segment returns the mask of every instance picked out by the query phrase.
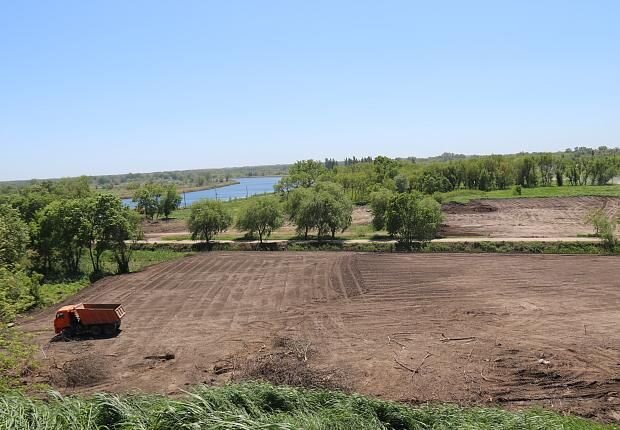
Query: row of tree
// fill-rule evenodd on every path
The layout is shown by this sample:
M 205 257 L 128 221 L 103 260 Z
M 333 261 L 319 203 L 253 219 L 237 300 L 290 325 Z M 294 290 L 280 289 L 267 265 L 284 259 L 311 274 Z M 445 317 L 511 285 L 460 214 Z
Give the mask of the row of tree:
M 257 237 L 260 242 L 283 224 L 285 218 L 295 226 L 298 236 L 306 239 L 313 233 L 320 240 L 324 237 L 335 238 L 338 232 L 344 232 L 352 223 L 353 204 L 341 185 L 330 180 L 326 167 L 313 159 L 296 162 L 289 170 L 289 175 L 284 177 L 276 187 L 277 195 L 250 199 L 235 220 L 227 206 L 221 202 L 205 200 L 192 205 L 188 225 L 193 238 L 209 242 L 217 235 L 234 225 L 238 230 L 247 232 L 247 237 Z M 373 174 L 382 182 L 393 181 L 396 191 L 380 185 L 371 195 L 371 205 L 373 216 L 373 226 L 378 230 L 384 230 L 407 246 L 423 243 L 435 237 L 442 219 L 440 205 L 432 198 L 409 188 L 407 178 L 399 179 L 397 163 L 385 157 L 378 157 L 372 162 Z
M 321 183 L 312 187 L 302 188 L 292 192 L 289 201 L 283 201 L 276 196 L 267 196 L 250 199 L 235 220 L 230 209 L 221 201 L 205 200 L 194 203 L 191 207 L 188 226 L 193 238 L 210 242 L 216 235 L 225 231 L 234 225 L 238 230 L 246 232 L 247 238 L 256 238 L 261 242 L 270 236 L 272 232 L 282 226 L 286 217 L 296 225 L 298 234 L 307 239 L 309 234 L 315 232 L 319 240 L 329 235 L 334 239 L 337 232 L 343 232 L 351 225 L 353 205 L 338 185 L 333 183 Z
M 340 163 L 327 157 L 324 163 L 308 160 L 296 163 L 290 168 L 289 175 L 283 178 L 276 188 L 276 192 L 286 196 L 295 188 L 312 186 L 319 181 L 330 181 L 340 184 L 347 195 L 355 202 L 368 202 L 371 193 L 382 187 L 399 192 L 419 191 L 424 194 L 453 191 L 460 189 L 472 189 L 485 191 L 506 189 L 515 186 L 525 187 L 579 185 L 603 185 L 609 183 L 620 171 L 620 159 L 618 151 L 602 147 L 598 149 L 581 148 L 561 153 L 499 155 L 468 157 L 451 154 L 428 161 L 413 159 L 392 159 L 380 156 L 374 158 L 348 159 Z

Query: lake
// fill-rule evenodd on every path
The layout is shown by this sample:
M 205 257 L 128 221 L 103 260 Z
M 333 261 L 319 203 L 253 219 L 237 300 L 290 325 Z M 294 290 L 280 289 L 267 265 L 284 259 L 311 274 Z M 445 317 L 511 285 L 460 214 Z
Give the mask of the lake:
M 273 186 L 278 183 L 281 177 L 271 176 L 257 177 L 237 178 L 233 180 L 240 182 L 236 184 L 218 188 L 188 192 L 185 193 L 184 198 L 181 203 L 181 207 L 188 206 L 197 201 L 206 199 L 226 201 L 240 198 L 244 198 L 255 195 L 274 192 Z M 133 208 L 136 205 L 129 199 L 123 199 L 123 204 Z M 180 195 L 183 198 L 183 194 Z

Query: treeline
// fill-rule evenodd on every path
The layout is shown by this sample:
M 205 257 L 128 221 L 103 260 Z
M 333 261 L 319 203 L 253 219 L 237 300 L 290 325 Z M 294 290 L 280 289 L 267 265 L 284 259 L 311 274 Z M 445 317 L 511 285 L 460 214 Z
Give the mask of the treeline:
M 85 257 L 92 268 L 91 276 L 96 278 L 103 275 L 102 257 L 107 251 L 116 264 L 118 273 L 128 273 L 131 256 L 131 246 L 126 242 L 140 237 L 140 217 L 138 213 L 123 206 L 119 198 L 111 194 L 94 194 L 85 178 L 72 179 L 31 185 L 16 192 L 0 194 L 0 322 L 10 321 L 15 314 L 41 304 L 40 285 L 44 279 L 61 279 L 75 276 L 81 273 Z
M 228 182 L 235 178 L 244 177 L 267 176 L 279 176 L 287 172 L 289 165 L 270 165 L 268 166 L 255 166 L 215 169 L 207 169 L 142 173 L 132 173 L 113 175 L 83 176 L 84 180 L 94 189 L 105 190 L 134 190 L 147 183 L 161 183 L 178 187 L 200 187 Z M 0 183 L 0 190 L 11 191 L 33 185 L 71 181 L 77 178 L 68 178 L 67 179 L 8 181 Z
M 316 166 L 314 173 L 310 175 L 314 180 L 331 181 L 341 185 L 349 198 L 358 203 L 368 202 L 372 193 L 382 188 L 398 192 L 413 191 L 430 194 L 466 189 L 486 191 L 507 189 L 515 186 L 527 188 L 546 186 L 606 185 L 620 172 L 620 150 L 601 147 L 597 149 L 587 148 L 577 148 L 558 153 L 473 156 L 468 157 L 456 154 L 447 154 L 429 159 L 416 159 L 412 157 L 404 159 L 392 159 L 381 156 L 373 158 L 348 158 L 343 162 L 338 162 L 333 159 L 327 158 L 324 163 L 317 163 L 322 169 L 319 174 Z M 290 188 L 289 179 L 284 178 L 277 191 L 286 193 Z

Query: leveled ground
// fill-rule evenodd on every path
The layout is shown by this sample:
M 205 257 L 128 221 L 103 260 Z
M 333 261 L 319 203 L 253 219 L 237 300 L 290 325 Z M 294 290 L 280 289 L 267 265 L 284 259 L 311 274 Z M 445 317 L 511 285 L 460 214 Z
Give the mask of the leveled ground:
M 50 343 L 54 308 L 41 312 L 20 324 L 40 344 L 42 366 L 34 379 L 51 383 L 61 390 L 86 392 L 142 390 L 177 393 L 191 383 L 221 383 L 233 377 L 238 364 L 252 357 L 268 355 L 284 339 L 294 339 L 301 348 L 311 367 L 342 376 L 355 392 L 408 402 L 445 401 L 469 404 L 497 404 L 510 407 L 538 405 L 608 420 L 620 420 L 620 332 L 620 291 L 617 286 L 620 270 L 616 257 L 566 256 L 463 255 L 236 252 L 201 254 L 150 268 L 140 273 L 105 279 L 82 291 L 71 302 L 122 302 L 127 312 L 122 332 L 117 338 Z M 58 377 L 61 370 L 74 373 L 72 379 Z M 88 380 L 93 372 L 99 376 Z
M 610 215 L 618 215 L 620 208 L 620 197 L 548 197 L 546 198 L 526 198 L 483 200 L 474 200 L 464 204 L 458 203 L 443 204 L 444 220 L 444 226 L 441 232 L 443 236 L 450 237 L 475 236 L 498 237 L 576 237 L 593 233 L 592 227 L 586 220 L 589 214 L 596 209 L 603 209 Z
M 464 203 L 443 203 L 444 222 L 440 233 L 444 237 L 552 238 L 577 237 L 592 234 L 594 229 L 585 219 L 595 209 L 603 208 L 610 215 L 618 214 L 620 210 L 620 197 L 583 196 L 577 197 L 512 198 L 475 200 Z M 145 237 L 149 240 L 172 240 L 189 239 L 185 220 L 181 218 L 186 215 L 187 211 L 176 211 L 179 218 L 144 224 Z M 352 226 L 345 232 L 338 236 L 344 239 L 371 239 L 376 236 L 371 227 L 372 215 L 368 206 L 361 206 L 354 209 Z M 295 236 L 295 225 L 287 224 L 272 235 L 272 239 L 289 239 Z M 237 239 L 243 237 L 243 233 L 232 229 L 217 237 L 221 239 Z M 385 232 L 379 232 L 379 237 L 385 237 Z

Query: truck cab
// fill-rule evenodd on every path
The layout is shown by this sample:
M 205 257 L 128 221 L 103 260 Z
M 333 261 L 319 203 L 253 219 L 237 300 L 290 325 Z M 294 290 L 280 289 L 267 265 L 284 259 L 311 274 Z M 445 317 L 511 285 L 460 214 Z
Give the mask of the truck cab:
M 72 322 L 75 318 L 73 311 L 74 307 L 73 305 L 69 306 L 65 306 L 57 310 L 56 315 L 54 322 L 54 329 L 56 334 L 61 333 L 65 329 L 70 329 Z

